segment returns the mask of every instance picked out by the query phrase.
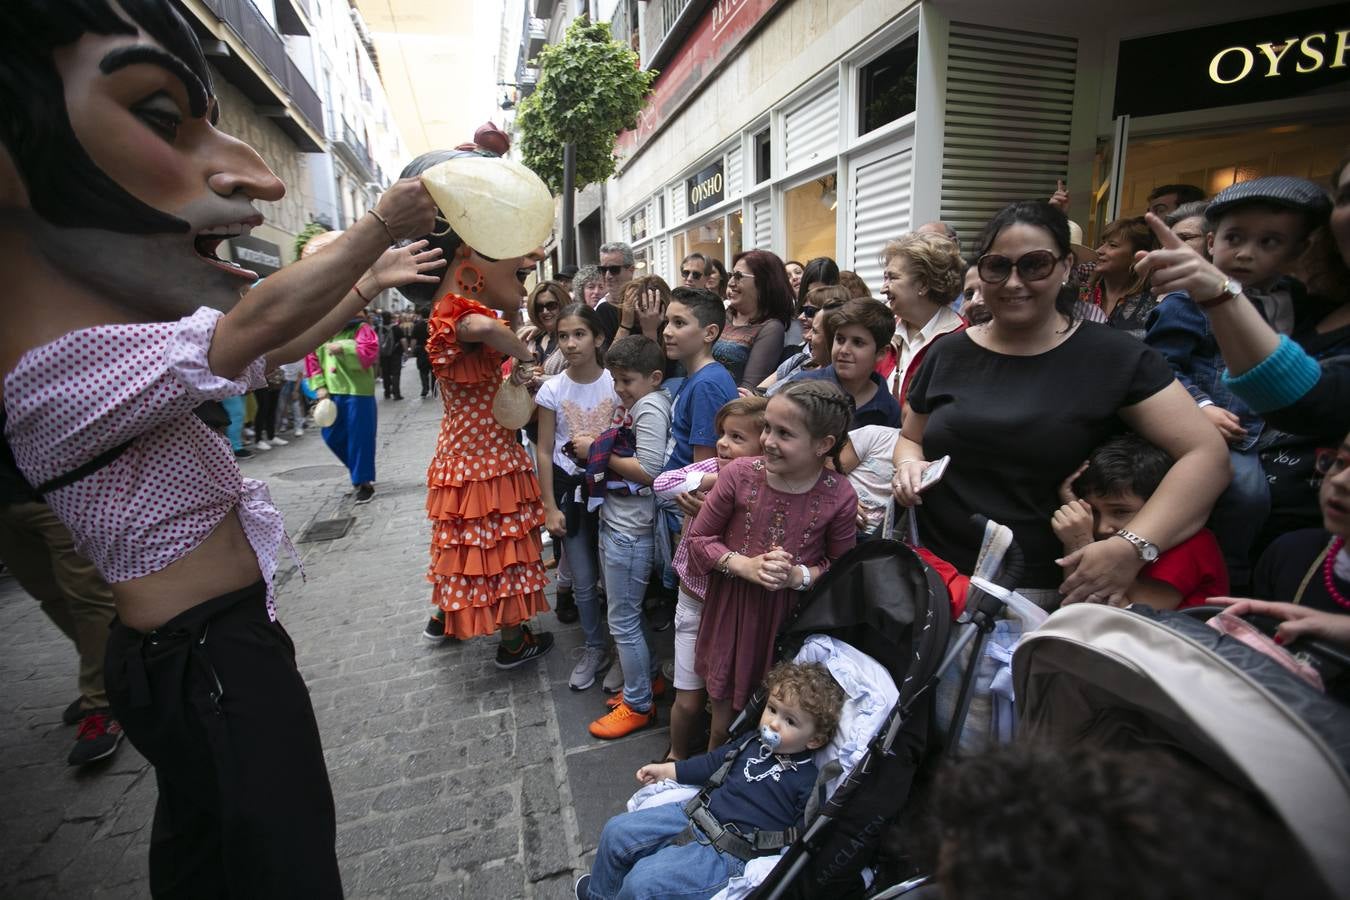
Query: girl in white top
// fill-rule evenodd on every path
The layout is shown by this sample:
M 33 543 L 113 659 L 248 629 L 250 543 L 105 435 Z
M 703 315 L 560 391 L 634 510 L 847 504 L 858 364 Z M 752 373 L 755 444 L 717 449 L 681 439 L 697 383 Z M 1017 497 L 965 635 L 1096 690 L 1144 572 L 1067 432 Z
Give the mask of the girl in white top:
M 899 430 L 882 425 L 869 425 L 850 431 L 840 459 L 841 470 L 848 478 L 858 496 L 858 526 L 860 539 L 878 536 L 885 517 L 886 508 L 892 499 L 891 480 L 894 474 L 893 453 Z
M 573 593 L 585 637 L 585 651 L 568 684 L 574 691 L 587 689 L 611 662 L 597 598 L 598 568 L 598 512 L 587 512 L 583 488 L 586 463 L 592 441 L 604 431 L 615 426 L 616 413 L 622 414 L 611 374 L 603 367 L 604 331 L 600 317 L 586 304 L 572 304 L 561 312 L 557 332 L 558 344 L 568 368 L 544 382 L 536 396 L 538 415 L 537 469 L 545 512 L 545 525 L 553 536 L 560 539 L 572 572 Z M 551 465 L 542 455 L 551 448 Z

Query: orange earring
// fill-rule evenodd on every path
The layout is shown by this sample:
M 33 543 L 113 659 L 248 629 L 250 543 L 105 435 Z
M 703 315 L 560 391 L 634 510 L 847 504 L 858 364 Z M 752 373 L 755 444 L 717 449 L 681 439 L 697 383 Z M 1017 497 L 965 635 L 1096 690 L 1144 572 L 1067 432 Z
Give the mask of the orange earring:
M 485 288 L 485 282 L 481 271 L 471 264 L 466 262 L 456 269 L 456 280 L 459 287 L 465 294 L 478 294 Z

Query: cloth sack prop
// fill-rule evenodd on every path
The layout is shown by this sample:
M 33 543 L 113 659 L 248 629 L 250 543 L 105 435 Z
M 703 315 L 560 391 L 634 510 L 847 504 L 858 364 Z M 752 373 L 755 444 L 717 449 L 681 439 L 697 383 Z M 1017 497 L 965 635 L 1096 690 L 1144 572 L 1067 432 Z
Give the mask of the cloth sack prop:
M 550 192 L 538 175 L 518 162 L 496 157 L 464 156 L 446 160 L 433 166 L 421 175 L 422 182 L 437 204 L 448 227 L 467 245 L 482 256 L 500 260 L 524 255 L 545 243 L 554 225 L 554 203 Z
M 522 428 L 529 422 L 534 410 L 534 401 L 527 389 L 523 386 L 514 384 L 508 376 L 501 384 L 494 397 L 492 409 L 493 415 L 497 422 L 507 429 L 513 431 Z
M 338 409 L 335 403 L 329 398 L 324 398 L 315 405 L 313 412 L 313 418 L 316 424 L 324 428 L 331 427 L 336 421 L 338 417 Z

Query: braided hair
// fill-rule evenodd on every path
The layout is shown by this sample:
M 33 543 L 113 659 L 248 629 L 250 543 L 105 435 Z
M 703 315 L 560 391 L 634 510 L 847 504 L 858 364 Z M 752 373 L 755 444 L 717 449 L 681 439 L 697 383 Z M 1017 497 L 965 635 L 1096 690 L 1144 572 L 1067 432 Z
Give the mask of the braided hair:
M 828 436 L 835 440 L 829 453 L 837 471 L 842 471 L 841 454 L 846 443 L 855 410 L 855 403 L 852 397 L 830 380 L 794 380 L 774 396 L 791 401 L 801 409 L 804 422 L 812 438 L 818 439 Z

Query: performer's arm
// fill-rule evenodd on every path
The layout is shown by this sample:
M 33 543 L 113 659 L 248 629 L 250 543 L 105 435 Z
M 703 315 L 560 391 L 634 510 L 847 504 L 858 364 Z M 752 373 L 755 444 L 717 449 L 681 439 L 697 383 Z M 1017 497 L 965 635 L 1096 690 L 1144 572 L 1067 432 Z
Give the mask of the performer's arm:
M 435 205 L 418 178 L 401 179 L 380 197 L 373 214 L 363 216 L 329 247 L 311 257 L 284 268 L 247 293 L 235 307 L 221 319 L 215 331 L 208 358 L 211 370 L 227 378 L 237 375 L 254 359 L 289 342 L 327 316 L 393 240 L 426 233 L 432 229 Z M 388 230 L 379 217 L 388 222 Z

